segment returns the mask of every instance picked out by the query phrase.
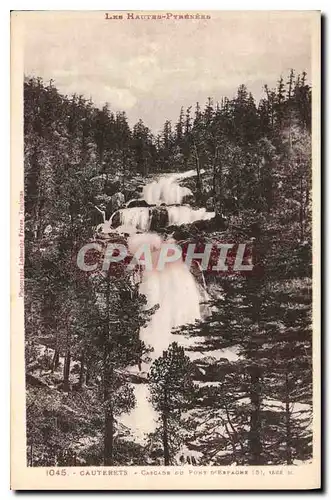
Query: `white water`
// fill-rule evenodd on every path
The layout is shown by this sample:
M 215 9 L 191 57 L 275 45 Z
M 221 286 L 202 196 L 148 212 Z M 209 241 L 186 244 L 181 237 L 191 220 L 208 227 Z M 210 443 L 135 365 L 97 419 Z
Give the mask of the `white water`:
M 121 233 L 128 233 L 130 234 L 137 231 L 147 232 L 149 230 L 151 221 L 150 210 L 148 207 L 131 207 L 119 210 L 118 212 L 120 216 L 120 226 L 116 228 L 116 232 Z M 206 212 L 206 208 L 194 209 L 186 205 L 181 206 L 173 206 L 165 207 L 168 214 L 168 226 L 175 225 L 189 224 L 199 220 L 209 220 L 215 216 L 215 212 Z M 109 229 L 111 227 L 115 212 L 110 219 L 108 225 Z
M 147 297 L 148 306 L 153 306 L 159 303 L 159 308 L 153 315 L 149 323 L 141 332 L 140 337 L 147 344 L 153 346 L 154 350 L 150 356 L 153 360 L 162 355 L 162 352 L 167 349 L 170 343 L 174 341 L 178 341 L 178 336 L 171 335 L 171 330 L 180 326 L 191 323 L 201 318 L 200 309 L 200 294 L 199 289 L 192 275 L 186 265 L 181 262 L 167 266 L 162 272 L 156 270 L 144 273 L 140 287 L 140 292 Z
M 207 212 L 205 208 L 195 210 L 188 206 L 184 205 L 185 206 L 175 206 L 167 207 L 169 219 L 168 225 L 176 225 L 187 224 L 192 223 L 199 220 L 209 220 L 215 216 L 215 212 Z
M 131 227 L 130 232 L 134 232 L 139 231 L 147 232 L 149 230 L 150 222 L 150 213 L 148 207 L 132 207 L 119 210 L 121 226 L 125 227 L 122 231 L 128 232 L 124 230 Z M 109 221 L 110 226 L 114 217 L 117 212 L 115 212 L 111 217 Z M 116 232 L 122 232 L 120 227 L 116 228 Z
M 130 413 L 122 414 L 120 419 L 122 424 L 131 429 L 131 433 L 137 442 L 143 443 L 148 433 L 152 432 L 155 427 L 158 416 L 153 407 L 148 401 L 149 395 L 148 384 L 133 384 L 133 387 L 136 400 L 136 406 Z
M 119 210 L 118 212 L 120 216 L 120 226 L 116 228 L 116 232 L 121 233 L 125 232 L 130 234 L 137 231 L 148 232 L 151 222 L 150 209 L 147 207 L 132 207 Z M 200 220 L 209 220 L 215 216 L 215 212 L 207 212 L 205 208 L 197 209 L 193 209 L 186 205 L 181 206 L 175 206 L 165 207 L 168 214 L 168 226 L 175 225 L 188 224 Z M 107 227 L 111 227 L 115 212 L 110 219 Z
M 147 203 L 152 204 L 159 205 L 164 202 L 167 205 L 180 204 L 185 196 L 192 195 L 192 191 L 188 188 L 180 186 L 178 183 L 179 180 L 195 176 L 196 172 L 193 170 L 183 173 L 170 173 L 165 176 L 161 177 L 158 181 L 154 181 L 146 185 L 143 189 L 143 198 Z M 200 173 L 204 173 L 203 169 Z
M 193 323 L 201 318 L 201 313 L 203 309 L 201 302 L 206 301 L 208 297 L 206 290 L 202 290 L 184 262 L 180 259 L 172 263 L 167 263 L 162 270 L 157 270 L 156 265 L 161 247 L 164 242 L 163 237 L 149 231 L 151 220 L 150 207 L 130 207 L 119 210 L 121 225 L 112 231 L 129 234 L 128 245 L 129 251 L 133 255 L 140 246 L 147 243 L 152 253 L 153 270 L 143 270 L 139 287 L 140 293 L 146 296 L 148 309 L 158 304 L 159 308 L 152 316 L 147 326 L 140 331 L 140 339 L 153 348 L 153 352 L 149 356 L 152 361 L 161 355 L 173 341 L 179 341 L 178 335 L 172 335 L 172 329 L 187 324 Z M 170 174 L 150 183 L 144 187 L 142 197 L 148 204 L 157 205 L 165 204 L 169 205 L 180 204 L 185 196 L 192 194 L 190 190 L 177 184 L 179 180 L 196 175 L 193 170 L 182 174 Z M 154 430 L 157 416 L 148 400 L 148 388 L 146 384 L 140 384 L 134 386 L 137 403 L 135 408 L 121 419 L 124 424 L 129 426 L 136 439 L 140 441 L 145 434 Z M 188 205 L 166 206 L 168 213 L 168 225 L 179 225 L 196 221 L 211 219 L 215 214 L 203 208 L 195 210 Z M 143 363 L 142 370 L 148 372 L 150 364 Z M 111 227 L 114 213 L 108 223 Z
M 192 191 L 188 188 L 179 185 L 177 181 L 196 175 L 195 171 L 189 171 L 185 173 L 179 173 L 169 174 L 161 178 L 157 181 L 153 181 L 144 187 L 141 199 L 145 201 L 150 205 L 160 206 L 161 204 L 165 205 L 168 215 L 168 226 L 175 225 L 188 224 L 200 220 L 209 220 L 215 216 L 215 212 L 207 212 L 205 208 L 194 209 L 187 205 L 180 205 L 185 196 L 192 195 Z M 119 210 L 112 215 L 109 221 L 104 227 L 110 230 L 115 215 L 119 213 L 120 221 L 120 226 L 116 228 L 116 232 L 121 233 L 133 234 L 138 231 L 148 232 L 151 224 L 151 212 L 154 208 L 144 207 L 128 207 Z M 140 200 L 136 199 L 128 201 L 126 205 Z M 201 173 L 205 172 L 202 169 Z
M 140 331 L 140 338 L 154 349 L 150 356 L 153 360 L 160 356 L 173 340 L 178 341 L 178 336 L 173 336 L 171 330 L 185 324 L 191 323 L 201 318 L 201 311 L 200 302 L 206 299 L 206 291 L 201 289 L 189 269 L 180 258 L 176 262 L 165 263 L 161 271 L 157 269 L 161 248 L 164 243 L 176 243 L 172 238 L 165 240 L 160 236 L 154 233 L 146 233 L 129 236 L 128 245 L 129 252 L 133 255 L 138 249 L 147 244 L 151 252 L 151 259 L 152 269 L 143 271 L 140 281 L 139 292 L 147 297 L 147 307 L 150 308 L 158 304 L 160 306 L 152 316 L 147 326 Z

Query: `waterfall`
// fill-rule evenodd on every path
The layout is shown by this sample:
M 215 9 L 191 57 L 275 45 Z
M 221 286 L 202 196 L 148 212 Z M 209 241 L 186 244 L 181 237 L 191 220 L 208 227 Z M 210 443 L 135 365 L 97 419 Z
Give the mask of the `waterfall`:
M 140 335 L 142 340 L 147 344 L 153 346 L 154 350 L 150 355 L 153 360 L 162 355 L 163 350 L 166 350 L 172 341 L 178 341 L 178 336 L 174 336 L 171 332 L 172 329 L 195 321 L 201 319 L 200 308 L 200 290 L 187 266 L 183 262 L 179 261 L 172 264 L 166 265 L 163 271 L 154 270 L 144 272 L 140 286 L 140 292 L 146 296 L 149 308 L 159 303 L 159 308 L 153 315 L 150 321 L 146 327 L 142 329 Z
M 157 212 L 159 206 L 164 208 L 167 213 L 167 226 L 179 225 L 192 223 L 199 220 L 209 220 L 215 216 L 215 212 L 207 212 L 205 208 L 195 209 L 186 204 L 182 204 L 184 197 L 192 195 L 192 191 L 189 188 L 180 186 L 178 182 L 183 179 L 195 176 L 196 172 L 192 170 L 184 173 L 172 173 L 162 177 L 158 181 L 154 181 L 144 186 L 141 199 L 136 199 L 130 200 L 126 203 L 126 207 L 115 212 L 111 217 L 106 227 L 112 227 L 114 222 L 115 217 L 119 218 L 119 224 L 115 232 L 131 234 L 139 231 L 146 232 L 150 229 L 153 212 Z M 201 170 L 201 175 L 204 171 L 205 170 Z
M 180 186 L 178 183 L 179 180 L 195 176 L 196 172 L 193 170 L 183 173 L 170 173 L 161 177 L 158 181 L 154 181 L 146 185 L 143 189 L 143 198 L 149 205 L 159 205 L 162 203 L 169 205 L 180 204 L 185 196 L 192 195 L 192 191 L 188 188 Z M 203 169 L 200 173 L 204 173 Z
M 112 215 L 109 221 L 110 226 L 112 226 L 114 217 L 119 214 L 121 226 L 116 228 L 116 232 L 124 232 L 124 230 L 121 231 L 120 227 L 122 226 L 125 228 L 131 228 L 130 232 L 139 230 L 140 231 L 146 232 L 149 230 L 150 220 L 149 207 L 132 207 L 119 210 Z
M 207 212 L 205 208 L 194 209 L 187 205 L 181 204 L 185 196 L 192 195 L 192 191 L 188 188 L 179 185 L 179 181 L 196 175 L 195 171 L 168 174 L 146 185 L 143 189 L 141 200 L 134 199 L 126 203 L 126 207 L 119 210 L 114 213 L 105 227 L 110 231 L 129 235 L 128 242 L 128 250 L 133 255 L 142 244 L 148 244 L 151 251 L 153 266 L 151 270 L 144 269 L 139 284 L 139 291 L 146 296 L 148 308 L 159 305 L 149 322 L 140 332 L 140 339 L 153 348 L 153 352 L 150 354 L 151 362 L 158 357 L 167 349 L 171 342 L 179 340 L 178 335 L 172 335 L 172 329 L 201 319 L 202 305 L 208 298 L 206 290 L 201 288 L 184 262 L 180 259 L 171 263 L 167 263 L 162 270 L 155 269 L 162 244 L 174 241 L 152 232 L 149 232 L 153 218 L 153 214 L 166 211 L 167 217 L 166 225 L 178 225 L 191 223 L 200 220 L 208 220 L 216 215 L 212 212 Z M 136 406 L 130 413 L 124 416 L 122 420 L 125 425 L 129 426 L 136 439 L 141 440 L 145 434 L 154 430 L 157 416 L 148 400 L 148 389 L 146 384 L 138 384 L 135 388 Z M 148 372 L 151 363 L 142 363 L 142 372 Z M 112 229 L 115 219 L 115 215 L 119 225 Z
M 169 225 L 176 225 L 187 224 L 192 223 L 199 220 L 209 220 L 215 216 L 215 212 L 207 212 L 205 208 L 195 210 L 188 206 L 173 206 L 169 207 L 168 206 Z
M 116 232 L 121 233 L 134 233 L 137 231 L 147 232 L 150 228 L 151 223 L 151 219 L 153 216 L 153 208 L 145 207 L 132 207 L 119 210 L 113 214 L 108 223 L 108 227 L 111 229 L 115 215 L 119 214 L 120 225 L 116 228 Z M 181 205 L 177 206 L 169 206 L 163 207 L 167 213 L 167 226 L 176 225 L 189 224 L 201 220 L 209 220 L 215 216 L 215 212 L 207 212 L 205 208 L 197 209 L 193 209 L 187 205 Z M 158 213 L 155 209 L 154 213 Z

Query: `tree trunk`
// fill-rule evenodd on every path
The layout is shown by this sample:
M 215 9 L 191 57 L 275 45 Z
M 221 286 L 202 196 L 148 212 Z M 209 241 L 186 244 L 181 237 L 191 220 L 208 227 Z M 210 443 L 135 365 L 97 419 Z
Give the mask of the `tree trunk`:
M 214 210 L 216 215 L 222 214 L 222 202 L 221 195 L 222 197 L 221 178 L 222 174 L 220 170 L 218 177 L 218 179 L 216 175 L 215 181 L 214 203 Z M 221 166 L 220 169 L 221 171 Z
M 113 465 L 114 433 L 114 418 L 110 404 L 109 400 L 106 408 L 104 416 L 105 421 L 104 442 L 104 466 L 111 466 Z
M 300 228 L 300 238 L 302 242 L 304 238 L 304 209 L 303 190 L 303 181 L 301 176 L 300 181 L 300 208 L 299 212 Z
M 52 372 L 53 374 L 59 364 L 59 351 L 56 347 L 55 349 L 52 362 Z
M 221 198 L 222 192 L 222 176 L 223 176 L 221 163 L 217 169 L 218 161 L 218 149 L 216 149 L 214 157 L 213 168 L 213 194 L 214 210 L 217 215 L 222 213 L 222 202 Z
M 31 444 L 29 448 L 30 454 L 29 452 L 28 462 L 28 466 L 33 466 L 33 444 Z
M 169 449 L 168 428 L 168 418 L 167 413 L 163 410 L 162 417 L 163 428 L 162 437 L 163 444 L 164 458 L 164 465 L 169 467 L 170 463 L 170 453 Z
M 164 407 L 162 411 L 162 439 L 163 445 L 164 461 L 164 465 L 168 466 L 169 464 L 170 466 L 170 455 L 169 444 L 168 425 L 168 421 L 169 413 L 167 401 L 167 391 L 165 388 L 163 392 L 164 398 Z
M 104 349 L 104 374 L 103 378 L 104 382 L 104 403 L 105 407 L 104 414 L 104 465 L 107 466 L 113 465 L 114 434 L 114 420 L 113 409 L 112 392 L 113 376 L 112 369 L 109 363 L 109 359 L 108 346 L 106 345 Z
M 65 357 L 63 375 L 63 388 L 65 392 L 68 392 L 69 390 L 69 376 L 70 372 L 71 354 L 69 348 L 66 352 Z
M 201 181 L 200 172 L 201 168 L 200 165 L 200 160 L 197 147 L 194 145 L 195 156 L 196 166 L 196 174 L 197 172 L 196 180 L 197 196 L 198 200 L 201 196 Z
M 262 376 L 261 369 L 258 365 L 254 364 L 249 368 L 250 384 L 249 393 L 251 409 L 250 420 L 250 428 L 248 437 L 250 454 L 249 461 L 249 465 L 258 465 L 263 463 L 262 454 L 261 429 L 261 380 Z M 257 327 L 257 331 L 260 331 L 260 320 L 262 300 L 261 289 L 262 282 L 259 275 L 256 271 L 261 258 L 259 245 L 260 231 L 259 225 L 251 228 L 253 237 L 257 239 L 252 243 L 252 253 L 253 275 L 248 275 L 247 280 L 248 287 L 247 294 L 250 305 L 249 312 L 252 323 Z M 248 349 L 248 358 L 254 362 L 259 345 L 255 343 L 254 339 L 251 339 Z
M 84 382 L 84 378 L 85 360 L 85 354 L 84 349 L 81 354 L 80 365 L 79 381 L 78 385 L 79 389 L 83 389 L 82 388 Z
M 109 317 L 110 305 L 110 283 L 108 278 L 107 283 L 106 299 L 107 315 L 104 331 L 103 362 L 103 392 L 105 409 L 104 412 L 104 465 L 110 466 L 113 465 L 114 433 L 113 397 L 113 367 L 111 361 L 111 355 L 109 343 L 110 331 L 110 321 Z
M 261 379 L 260 368 L 257 366 L 253 366 L 250 371 L 250 390 L 251 414 L 250 423 L 249 440 L 250 458 L 249 465 L 258 465 L 262 464 L 262 459 L 261 452 L 262 454 L 261 431 L 261 394 L 260 377 Z
M 86 369 L 85 384 L 88 385 L 89 385 L 91 377 L 91 373 L 90 362 L 87 362 L 86 365 Z
M 285 384 L 285 408 L 286 430 L 286 461 L 287 465 L 291 465 L 292 463 L 292 442 L 291 427 L 290 404 L 290 391 L 288 373 L 286 373 Z

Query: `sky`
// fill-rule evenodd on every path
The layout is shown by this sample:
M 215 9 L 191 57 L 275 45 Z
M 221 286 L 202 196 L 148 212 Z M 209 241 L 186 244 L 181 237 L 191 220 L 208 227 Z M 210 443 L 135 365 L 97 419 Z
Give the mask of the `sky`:
M 232 98 L 240 84 L 245 84 L 257 100 L 262 97 L 264 83 L 274 87 L 281 74 L 285 79 L 291 67 L 298 72 L 307 71 L 309 80 L 311 73 L 311 14 L 300 12 L 256 12 L 252 14 L 245 12 L 210 12 L 211 20 L 131 20 L 123 13 L 124 20 L 105 20 L 105 12 L 46 12 L 26 13 L 24 24 L 24 71 L 26 75 L 42 77 L 46 82 L 52 79 L 60 92 L 66 94 L 77 93 L 93 99 L 94 104 L 101 107 L 107 101 L 113 111 L 125 111 L 131 125 L 141 119 L 156 133 L 166 120 L 176 121 L 181 107 L 194 106 L 198 100 L 202 106 L 210 95 L 215 102 L 224 96 Z

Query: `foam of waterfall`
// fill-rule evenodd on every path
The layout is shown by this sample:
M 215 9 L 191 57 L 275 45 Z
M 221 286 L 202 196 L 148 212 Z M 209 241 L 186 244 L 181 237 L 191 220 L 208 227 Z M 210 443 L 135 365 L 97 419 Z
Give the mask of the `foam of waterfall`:
M 131 208 L 124 208 L 113 214 L 110 220 L 101 225 L 104 232 L 111 232 L 115 230 L 111 229 L 114 215 L 118 213 L 120 218 L 120 226 L 116 227 L 115 231 L 118 233 L 125 233 L 130 234 L 135 233 L 138 231 L 147 232 L 151 225 L 151 217 L 157 216 L 158 213 L 147 207 L 133 207 Z M 188 224 L 202 220 L 209 220 L 215 216 L 215 212 L 207 212 L 205 208 L 193 209 L 186 205 L 164 207 L 167 214 L 167 220 L 165 226 Z
M 149 355 L 152 361 L 161 355 L 173 341 L 179 341 L 178 335 L 173 335 L 172 330 L 186 324 L 193 323 L 201 318 L 201 313 L 206 311 L 201 303 L 208 300 L 208 295 L 205 289 L 198 284 L 190 270 L 180 258 L 174 262 L 168 263 L 160 270 L 156 268 L 162 244 L 174 241 L 170 239 L 165 241 L 163 237 L 155 233 L 149 232 L 154 208 L 142 206 L 131 206 L 129 201 L 127 207 L 118 211 L 120 224 L 114 231 L 128 234 L 128 249 L 133 256 L 141 246 L 147 244 L 151 252 L 152 260 L 152 269 L 144 269 L 140 278 L 139 291 L 146 296 L 148 309 L 158 304 L 158 309 L 151 317 L 148 323 L 140 332 L 140 339 L 153 348 L 153 352 Z M 179 185 L 180 180 L 196 175 L 195 170 L 183 173 L 169 174 L 151 182 L 143 188 L 142 200 L 146 201 L 149 205 L 159 206 L 164 204 L 168 215 L 167 225 L 178 225 L 191 223 L 200 220 L 208 220 L 216 215 L 212 212 L 207 212 L 205 208 L 194 209 L 187 205 L 180 205 L 184 197 L 192 193 L 190 189 Z M 135 387 L 136 407 L 122 419 L 123 423 L 130 426 L 133 432 L 141 437 L 155 429 L 156 415 L 149 401 L 148 387 L 144 384 Z M 142 371 L 148 371 L 151 363 L 143 364 Z M 115 213 L 108 222 L 111 227 Z M 134 200 L 135 205 L 139 205 L 138 200 Z
M 170 173 L 162 177 L 157 181 L 153 181 L 145 186 L 143 189 L 143 199 L 148 203 L 152 205 L 159 205 L 163 203 L 169 205 L 180 204 L 185 196 L 192 195 L 192 192 L 189 188 L 180 186 L 177 181 L 187 178 L 195 176 L 196 172 L 192 170 L 184 173 Z M 203 169 L 200 173 L 204 173 Z
M 131 433 L 135 440 L 141 443 L 145 441 L 147 434 L 156 427 L 158 416 L 157 412 L 153 409 L 152 405 L 148 403 L 149 395 L 149 390 L 147 384 L 133 384 L 134 393 L 137 403 L 134 409 L 125 415 L 125 413 L 121 415 L 121 423 L 130 429 Z
M 131 228 L 130 232 L 139 230 L 145 232 L 149 231 L 150 221 L 150 213 L 148 207 L 133 207 L 129 208 L 124 208 L 119 210 L 118 213 L 119 213 L 121 226 L 124 226 L 124 228 Z M 109 224 L 112 225 L 112 221 L 115 214 L 113 214 L 110 219 Z M 116 228 L 116 232 L 120 232 L 119 228 Z
M 160 252 L 163 244 L 176 243 L 171 239 L 164 240 L 161 236 L 153 233 L 131 235 L 128 240 L 128 247 L 131 254 L 135 253 L 138 249 L 147 244 L 151 252 L 153 269 L 143 271 L 139 291 L 146 296 L 148 309 L 159 304 L 157 311 L 153 314 L 149 323 L 140 333 L 141 339 L 147 344 L 152 346 L 154 350 L 151 356 L 153 360 L 159 357 L 172 341 L 172 329 L 193 322 L 201 318 L 200 309 L 200 301 L 205 300 L 206 296 L 201 294 L 200 288 L 189 269 L 180 258 L 174 262 L 166 263 L 161 271 L 157 269 Z
M 188 224 L 200 220 L 209 220 L 215 216 L 215 212 L 207 212 L 205 208 L 194 209 L 187 205 L 181 205 L 185 196 L 192 195 L 192 191 L 189 188 L 178 185 L 180 180 L 192 177 L 196 175 L 195 170 L 181 173 L 170 173 L 163 176 L 157 180 L 152 181 L 143 188 L 142 198 L 130 200 L 126 203 L 126 207 L 119 210 L 114 213 L 104 227 L 107 232 L 112 232 L 113 220 L 115 216 L 119 214 L 120 224 L 114 231 L 121 233 L 131 234 L 138 231 L 146 232 L 150 229 L 151 223 L 151 213 L 153 216 L 153 208 L 144 205 L 144 203 L 156 206 L 165 205 L 165 209 L 168 215 L 168 222 L 164 225 L 177 225 Z M 205 170 L 201 170 L 202 175 Z
M 200 300 L 201 298 L 199 288 L 187 266 L 182 261 L 166 266 L 165 270 L 161 272 L 156 270 L 151 271 L 147 271 L 143 274 L 142 281 L 140 285 L 140 292 L 146 296 L 149 308 L 159 303 L 159 309 L 154 313 L 146 327 L 141 330 L 140 334 L 141 338 L 147 345 L 151 345 L 154 350 L 150 355 L 153 360 L 162 355 L 162 352 L 167 349 L 170 343 L 179 337 L 173 338 L 172 329 L 187 324 L 192 323 L 201 318 L 200 309 Z
M 169 219 L 168 225 L 176 225 L 189 224 L 199 220 L 209 220 L 215 216 L 215 212 L 207 212 L 205 208 L 197 209 L 196 210 L 186 205 L 176 206 L 167 207 Z
M 124 232 L 130 234 L 139 231 L 147 232 L 149 230 L 151 223 L 151 214 L 154 215 L 153 208 L 149 209 L 148 207 L 132 207 L 120 209 L 118 212 L 120 217 L 120 226 L 115 229 L 116 232 L 120 233 Z M 172 206 L 164 207 L 168 215 L 166 226 L 188 224 L 202 220 L 209 220 L 215 216 L 215 212 L 207 212 L 205 208 L 194 209 L 187 205 L 180 205 L 176 206 Z M 112 225 L 113 218 L 115 214 L 113 214 L 109 221 L 104 224 L 104 228 L 109 229 Z

